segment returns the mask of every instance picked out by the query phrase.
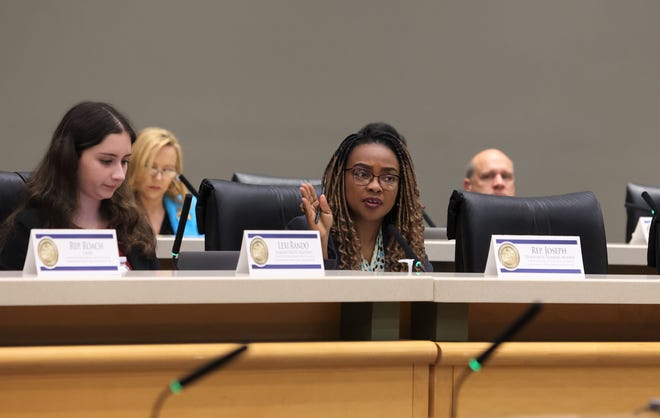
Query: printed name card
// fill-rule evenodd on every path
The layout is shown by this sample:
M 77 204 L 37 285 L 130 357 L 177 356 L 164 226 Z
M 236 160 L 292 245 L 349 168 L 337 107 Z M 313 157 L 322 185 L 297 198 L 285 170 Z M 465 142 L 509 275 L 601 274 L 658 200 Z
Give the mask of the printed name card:
M 91 272 L 95 275 L 120 275 L 119 256 L 115 229 L 92 230 L 88 229 L 33 229 L 31 233 L 23 271 L 26 274 L 36 274 L 40 276 L 84 275 L 89 276 Z
M 318 231 L 278 231 L 272 230 L 252 231 L 244 231 L 244 235 L 237 267 L 237 273 L 246 273 L 259 276 L 323 276 L 324 268 L 320 237 Z
M 580 240 L 580 236 L 570 236 L 492 235 L 485 273 L 488 276 L 497 276 L 502 278 L 523 277 L 544 277 L 552 275 L 584 277 L 584 272 Z
M 639 217 L 636 227 L 632 234 L 631 239 L 629 243 L 634 244 L 648 245 L 649 236 L 649 232 L 652 220 L 652 217 Z

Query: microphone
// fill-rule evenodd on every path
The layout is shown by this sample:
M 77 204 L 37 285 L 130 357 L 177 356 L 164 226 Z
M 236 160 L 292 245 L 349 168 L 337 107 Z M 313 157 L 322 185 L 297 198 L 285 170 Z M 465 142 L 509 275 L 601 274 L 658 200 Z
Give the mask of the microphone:
M 232 361 L 238 356 L 244 352 L 249 347 L 246 345 L 242 345 L 228 353 L 216 358 L 196 369 L 190 373 L 176 380 L 174 380 L 159 395 L 152 409 L 151 418 L 157 418 L 165 400 L 170 393 L 176 394 L 180 393 L 183 389 L 185 387 L 209 373 L 227 364 Z
M 458 378 L 452 395 L 451 412 L 451 417 L 455 418 L 457 409 L 458 393 L 464 381 L 470 373 L 480 371 L 484 364 L 491 356 L 500 344 L 509 340 L 525 325 L 540 312 L 542 305 L 540 302 L 535 302 L 530 306 L 512 323 L 504 330 L 486 350 L 477 357 L 470 360 L 463 372 Z
M 197 198 L 200 198 L 196 189 L 188 180 L 183 174 L 178 174 L 178 179 L 182 182 L 183 182 L 187 189 Z
M 434 222 L 426 212 L 427 211 L 423 211 L 423 217 L 424 219 L 427 223 L 429 227 L 435 228 L 436 226 L 436 224 Z
M 651 214 L 653 215 L 657 212 L 657 208 L 655 203 L 647 191 L 643 191 L 641 194 L 642 197 L 651 209 Z
M 388 233 L 393 236 L 402 248 L 403 248 L 404 252 L 409 259 L 413 259 L 414 267 L 418 268 L 423 272 L 425 272 L 424 266 L 406 240 L 401 234 L 397 227 L 393 224 L 388 224 L 387 229 Z
M 176 266 L 176 260 L 178 257 L 184 233 L 185 228 L 191 205 L 192 199 L 192 195 L 188 192 L 185 196 L 175 237 L 172 250 L 172 256 Z

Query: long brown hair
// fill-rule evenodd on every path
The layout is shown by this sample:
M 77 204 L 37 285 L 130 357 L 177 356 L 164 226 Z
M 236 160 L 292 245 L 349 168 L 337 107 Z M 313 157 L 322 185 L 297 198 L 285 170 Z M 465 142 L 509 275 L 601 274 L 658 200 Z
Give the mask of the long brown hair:
M 383 225 L 392 224 L 396 226 L 420 259 L 426 258 L 423 237 L 424 232 L 423 217 L 423 207 L 420 201 L 420 195 L 412 159 L 406 146 L 399 137 L 387 132 L 361 131 L 345 138 L 329 161 L 323 176 L 323 187 L 334 217 L 331 234 L 335 241 L 340 260 L 338 268 L 358 270 L 361 262 L 361 244 L 345 196 L 345 178 L 344 173 L 348 159 L 355 146 L 374 143 L 383 145 L 394 151 L 400 166 L 400 180 L 395 205 L 383 220 Z M 406 271 L 408 267 L 396 261 L 406 257 L 403 249 L 391 236 L 385 244 L 385 271 Z
M 25 207 L 37 207 L 47 216 L 44 220 L 46 228 L 73 228 L 72 217 L 76 210 L 79 198 L 78 181 L 78 162 L 83 151 L 100 143 L 110 134 L 118 134 L 126 132 L 131 138 L 131 144 L 135 141 L 136 135 L 127 118 L 107 103 L 86 101 L 77 104 L 67 111 L 54 132 L 48 149 L 27 183 L 27 198 L 25 204 L 11 215 L 5 222 L 1 239 L 3 245 L 8 230 L 11 226 L 17 213 Z M 119 246 L 126 253 L 136 250 L 146 256 L 155 256 L 155 237 L 147 220 L 137 207 L 133 196 L 124 181 L 110 199 L 101 200 L 100 214 L 108 223 L 108 227 L 116 230 Z

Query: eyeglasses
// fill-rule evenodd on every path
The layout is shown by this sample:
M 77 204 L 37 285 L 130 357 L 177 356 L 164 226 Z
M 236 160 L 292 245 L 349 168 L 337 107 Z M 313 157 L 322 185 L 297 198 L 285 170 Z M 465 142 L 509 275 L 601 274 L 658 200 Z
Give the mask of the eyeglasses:
M 178 174 L 174 169 L 167 168 L 162 170 L 155 167 L 147 168 L 145 167 L 148 171 L 151 176 L 156 177 L 159 173 L 163 176 L 162 177 L 167 179 L 171 179 L 175 178 Z
M 398 185 L 400 177 L 399 175 L 391 174 L 382 174 L 378 176 L 374 175 L 371 171 L 365 168 L 359 167 L 353 167 L 343 170 L 346 171 L 351 171 L 352 176 L 356 184 L 361 186 L 365 186 L 371 183 L 374 178 L 378 178 L 381 186 L 384 188 L 382 189 L 392 190 Z

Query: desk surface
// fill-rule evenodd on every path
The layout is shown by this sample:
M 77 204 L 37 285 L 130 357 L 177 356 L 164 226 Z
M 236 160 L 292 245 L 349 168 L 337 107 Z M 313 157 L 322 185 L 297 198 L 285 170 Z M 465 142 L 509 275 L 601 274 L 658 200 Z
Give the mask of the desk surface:
M 547 303 L 578 304 L 660 304 L 660 276 L 652 275 L 588 275 L 582 279 L 560 277 L 552 278 L 527 278 L 505 279 L 486 277 L 482 274 L 459 273 L 447 274 L 434 275 L 434 294 L 433 301 L 445 303 L 530 303 L 536 301 Z
M 157 241 L 156 254 L 158 259 L 170 259 L 172 256 L 172 250 L 174 242 L 174 236 L 170 235 L 157 235 Z M 204 251 L 205 241 L 204 237 L 185 237 L 182 241 L 180 251 Z
M 584 278 L 529 278 L 503 279 L 468 273 L 429 273 L 412 276 L 400 273 L 379 274 L 353 271 L 328 271 L 323 277 L 295 278 L 262 278 L 239 275 L 231 271 L 132 271 L 121 277 L 79 278 L 75 277 L 43 278 L 24 276 L 19 272 L 0 272 L 0 306 L 92 305 L 175 304 L 366 302 L 391 302 L 432 301 L 442 303 L 526 303 L 538 300 L 545 303 L 620 304 L 660 304 L 660 275 L 588 275 Z
M 647 266 L 647 245 L 635 245 L 620 243 L 607 243 L 608 259 L 609 265 L 624 265 Z M 430 261 L 435 262 L 453 262 L 455 253 L 455 240 L 425 240 L 425 248 Z
M 369 272 L 347 271 L 332 271 L 321 277 L 297 278 L 260 278 L 237 274 L 232 271 L 165 271 L 132 271 L 121 277 L 110 277 L 82 278 L 78 277 L 40 278 L 33 276 L 23 276 L 21 272 L 0 272 L 0 306 L 91 305 L 183 304 L 276 303 L 360 302 L 431 301 L 433 296 L 433 281 L 430 274 L 412 276 L 400 273 L 387 273 L 378 275 Z

